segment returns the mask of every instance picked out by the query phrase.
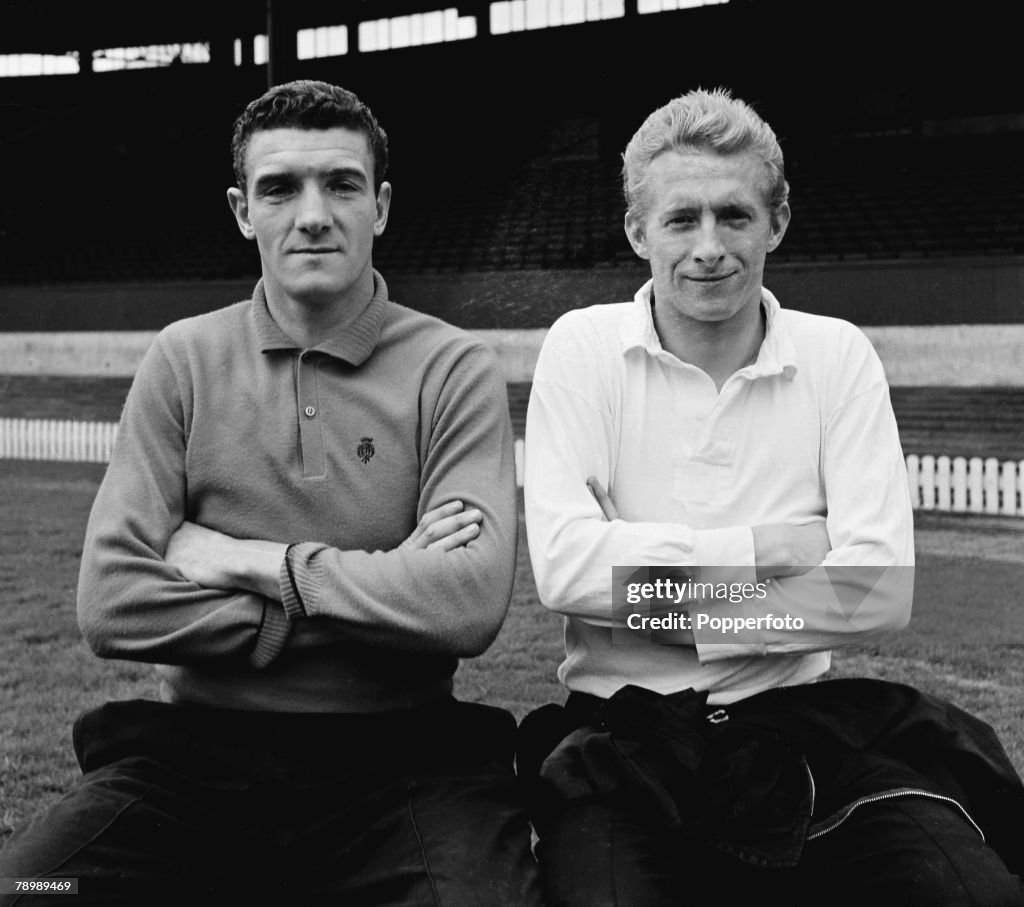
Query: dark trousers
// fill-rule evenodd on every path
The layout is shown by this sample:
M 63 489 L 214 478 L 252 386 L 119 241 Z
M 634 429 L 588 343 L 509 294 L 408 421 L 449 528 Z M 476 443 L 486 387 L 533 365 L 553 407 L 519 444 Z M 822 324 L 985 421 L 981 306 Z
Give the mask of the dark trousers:
M 515 722 L 507 711 L 452 701 L 404 713 L 366 716 L 293 715 L 235 712 L 140 701 L 110 704 L 81 716 L 75 727 L 75 745 L 85 775 L 76 788 L 36 821 L 17 832 L 0 854 L 0 878 L 77 877 L 80 884 L 76 904 L 152 904 L 533 905 L 540 904 L 528 822 L 511 766 Z M 0 904 L 34 904 L 33 898 L 7 895 Z
M 520 728 L 519 767 L 532 794 L 543 890 L 548 907 L 659 907 L 692 903 L 821 905 L 1024 906 L 1024 888 L 1015 872 L 1024 859 L 1024 790 L 990 729 L 950 704 L 906 687 L 873 681 L 833 681 L 773 691 L 724 709 L 707 708 L 703 695 L 687 691 L 667 697 L 629 686 L 607 701 L 573 693 L 564 708 L 549 705 L 527 717 Z M 989 843 L 956 804 L 939 798 L 950 792 L 991 834 Z
M 662 833 L 623 801 L 586 801 L 567 805 L 544 827 L 537 849 L 547 907 L 675 907 L 710 903 L 735 906 L 775 904 L 841 907 L 930 907 L 1023 905 L 1024 897 L 1020 884 L 971 826 L 943 804 L 917 797 L 872 804 L 853 814 L 841 828 L 806 844 L 798 867 L 765 869 L 742 863 L 689 837 Z

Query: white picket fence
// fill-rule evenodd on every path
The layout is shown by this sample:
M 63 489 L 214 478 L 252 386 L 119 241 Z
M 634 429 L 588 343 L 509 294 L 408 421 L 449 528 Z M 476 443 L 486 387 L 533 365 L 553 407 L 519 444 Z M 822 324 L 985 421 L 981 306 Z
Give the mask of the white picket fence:
M 906 459 L 912 500 L 915 509 L 1012 516 L 1024 516 L 1024 461 L 1000 461 L 995 458 L 930 456 L 909 455 Z
M 2 418 L 0 422 L 0 459 L 38 460 L 105 463 L 109 461 L 117 433 L 117 423 L 67 420 L 56 420 L 13 418 Z
M 912 503 L 914 509 L 1024 517 L 1024 460 L 999 462 L 996 458 L 931 456 L 908 455 L 906 461 Z M 108 463 L 117 434 L 117 424 L 112 422 L 0 418 L 0 459 L 39 460 Z M 523 485 L 524 443 L 518 438 L 515 443 L 516 484 Z

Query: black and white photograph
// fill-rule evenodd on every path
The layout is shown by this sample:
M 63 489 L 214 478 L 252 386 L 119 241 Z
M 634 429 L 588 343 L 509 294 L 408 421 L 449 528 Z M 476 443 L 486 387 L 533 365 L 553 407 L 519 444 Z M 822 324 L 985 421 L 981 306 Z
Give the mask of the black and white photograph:
M 1024 96 L 1016 22 L 1005 4 L 790 0 L 235 0 L 142 4 L 121 0 L 0 0 L 0 160 L 8 176 L 0 212 L 0 905 L 332 904 L 347 907 L 668 907 L 688 903 L 910 907 L 1024 907 Z

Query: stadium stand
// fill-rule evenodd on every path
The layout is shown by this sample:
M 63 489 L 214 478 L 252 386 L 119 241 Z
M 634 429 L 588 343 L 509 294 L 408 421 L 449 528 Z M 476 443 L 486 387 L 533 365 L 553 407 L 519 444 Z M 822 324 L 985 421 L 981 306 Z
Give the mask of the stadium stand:
M 951 14 L 901 20 L 887 4 L 868 0 L 844 17 L 811 0 L 742 0 L 718 6 L 394 51 L 306 61 L 283 60 L 279 74 L 335 80 L 358 91 L 379 113 L 392 138 L 395 197 L 389 227 L 374 256 L 399 298 L 471 329 L 544 328 L 568 307 L 625 298 L 644 276 L 623 235 L 619 153 L 642 112 L 695 84 L 726 84 L 756 104 L 779 131 L 787 156 L 794 220 L 785 241 L 768 266 L 768 281 L 787 304 L 874 325 L 1024 324 L 1020 290 L 1024 277 L 1024 116 L 1014 89 L 1013 52 L 1002 52 L 999 19 Z M 0 331 L 154 330 L 176 317 L 239 298 L 258 273 L 258 256 L 239 236 L 222 197 L 232 178 L 227 148 L 231 118 L 266 84 L 266 68 L 248 60 L 236 67 L 217 64 L 73 76 L 5 79 L 0 148 L 13 179 L 0 200 Z M 895 386 L 893 396 L 907 454 L 1024 459 L 1024 382 L 1004 374 L 996 386 Z M 117 420 L 127 379 L 4 374 L 0 367 L 0 418 Z M 222 43 L 229 24 L 250 37 L 262 23 L 238 12 L 256 5 L 233 0 L 214 16 Z M 987 71 L 947 67 L 959 47 L 981 42 L 989 49 Z M 328 4 L 297 2 L 292 25 L 334 24 Z M 203 18 L 197 3 L 161 11 L 167 35 Z M 782 51 L 765 38 L 784 35 L 797 24 L 805 35 L 843 35 L 844 40 L 803 40 Z M 521 434 L 528 383 L 514 381 L 508 387 L 517 433 Z M 413 11 L 425 5 L 385 0 L 373 15 Z M 130 5 L 102 0 L 127 20 L 119 40 L 129 40 Z M 96 42 L 97 15 L 83 41 Z
M 1024 255 L 1024 132 L 982 136 L 928 137 L 905 135 L 788 144 L 795 218 L 775 262 L 896 260 Z M 505 147 L 464 168 L 455 181 L 427 154 L 405 164 L 392 223 L 376 254 L 377 265 L 387 273 L 433 273 L 635 266 L 635 258 L 622 233 L 622 206 L 618 158 L 598 153 L 599 120 L 552 122 L 531 146 Z M 258 277 L 258 258 L 238 234 L 222 202 L 223 186 L 181 167 L 181 160 L 224 160 L 224 149 L 196 130 L 170 142 L 160 131 L 128 133 L 123 123 L 121 136 L 107 130 L 105 147 L 91 149 L 87 187 L 54 186 L 54 197 L 28 197 L 9 213 L 0 253 L 0 280 L 5 284 L 201 280 Z M 15 156 L 44 161 L 46 147 L 62 147 L 59 135 L 87 128 L 80 116 L 55 123 L 16 144 Z M 88 232 L 77 242 L 40 242 L 55 211 L 61 211 L 62 225 Z M 560 144 L 554 137 L 582 128 L 586 137 L 573 145 Z M 146 187 L 153 200 L 140 206 L 140 186 Z M 130 140 L 134 151 L 121 161 Z M 60 163 L 46 162 L 59 173 Z M 73 200 L 77 211 L 64 209 Z
M 694 84 L 722 82 L 756 103 L 778 128 L 786 150 L 796 218 L 776 262 L 905 260 L 1024 255 L 1024 175 L 1018 165 L 1024 151 L 1024 120 L 998 50 L 999 30 L 935 13 L 926 24 L 869 0 L 859 5 L 860 15 L 839 23 L 813 3 L 748 0 L 717 6 L 432 46 L 290 63 L 296 75 L 328 78 L 350 85 L 370 101 L 393 136 L 396 204 L 388 234 L 378 249 L 379 266 L 393 274 L 634 267 L 634 258 L 622 235 L 618 155 L 641 112 Z M 255 276 L 259 262 L 224 211 L 223 190 L 231 178 L 226 151 L 229 123 L 245 99 L 258 94 L 267 67 L 210 65 L 4 80 L 6 118 L 0 133 L 5 159 L 33 162 L 34 177 L 11 185 L 0 208 L 0 282 L 6 285 L 231 279 Z M 762 78 L 760 32 L 797 21 L 809 29 L 844 28 L 845 42 L 805 42 L 798 53 L 772 60 L 771 79 Z M 989 41 L 991 70 L 982 75 L 948 73 L 946 44 L 969 41 L 977 30 Z M 729 34 L 732 60 L 721 61 L 713 40 L 694 42 L 689 35 Z M 332 16 L 330 5 L 307 2 L 292 5 L 309 16 Z M 641 67 L 645 78 L 624 84 L 622 74 Z M 66 233 L 40 242 L 58 221 Z M 679 41 L 687 41 L 687 57 L 676 64 Z M 884 14 L 885 30 L 873 27 L 871 14 Z M 874 50 L 866 68 L 861 39 Z M 104 0 L 126 18 L 125 5 Z M 223 30 L 227 11 L 214 19 Z M 199 12 L 185 3 L 183 17 Z

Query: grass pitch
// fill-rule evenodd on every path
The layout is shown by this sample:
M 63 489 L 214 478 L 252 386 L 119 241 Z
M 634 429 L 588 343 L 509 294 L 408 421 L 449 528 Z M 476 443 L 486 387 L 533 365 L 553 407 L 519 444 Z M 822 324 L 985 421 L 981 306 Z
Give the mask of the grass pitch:
M 0 840 L 68 789 L 78 773 L 71 747 L 71 725 L 78 712 L 110 699 L 155 698 L 158 692 L 149 665 L 103 661 L 93 656 L 78 636 L 74 604 L 78 565 L 86 519 L 104 467 L 90 465 L 0 461 L 0 494 L 5 518 L 0 523 L 0 756 Z M 1020 616 L 1020 593 L 1024 586 L 1024 523 L 928 517 L 918 519 L 918 568 L 914 618 L 908 631 L 876 645 L 852 648 L 833 655 L 835 676 L 872 676 L 910 684 L 945 697 L 994 725 L 1019 772 L 1024 769 L 1024 621 Z M 522 532 L 513 602 L 505 625 L 494 646 L 483 657 L 464 663 L 457 677 L 457 696 L 506 706 L 519 717 L 541 703 L 565 698 L 554 676 L 561 657 L 561 620 L 538 605 Z

